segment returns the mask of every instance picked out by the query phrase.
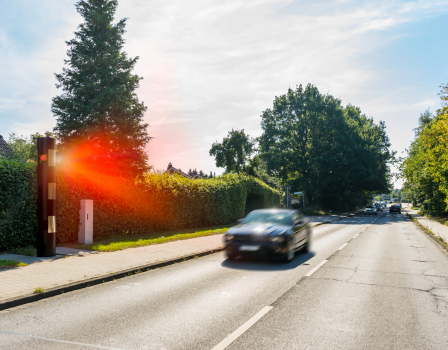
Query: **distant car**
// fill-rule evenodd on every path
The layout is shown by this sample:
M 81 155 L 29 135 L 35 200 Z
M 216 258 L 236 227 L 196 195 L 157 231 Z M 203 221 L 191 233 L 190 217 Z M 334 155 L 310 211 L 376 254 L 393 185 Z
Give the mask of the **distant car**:
M 239 224 L 229 229 L 224 235 L 224 247 L 226 255 L 230 259 L 234 259 L 241 255 L 256 255 L 271 258 L 281 258 L 285 262 L 289 262 L 293 260 L 296 251 L 300 250 L 304 252 L 308 252 L 311 241 L 311 227 L 309 219 L 304 216 L 297 210 L 283 209 L 262 209 L 250 212 Z
M 377 203 L 375 206 L 377 210 L 377 212 L 380 211 L 382 212 L 383 210 L 383 208 L 381 204 Z
M 372 205 L 368 205 L 365 207 L 364 214 L 365 215 L 378 215 L 377 210 L 378 209 L 374 206 Z
M 389 209 L 389 213 L 399 212 L 397 213 L 401 214 L 401 209 L 400 205 L 396 204 L 392 204 L 394 205 L 391 205 Z

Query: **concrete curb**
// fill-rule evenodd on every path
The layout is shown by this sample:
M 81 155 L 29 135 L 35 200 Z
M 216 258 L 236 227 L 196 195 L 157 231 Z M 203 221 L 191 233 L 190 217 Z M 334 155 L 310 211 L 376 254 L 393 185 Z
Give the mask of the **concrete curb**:
M 4 301 L 0 301 L 0 311 L 1 311 L 45 299 L 66 293 L 111 281 L 119 279 L 158 268 L 171 265 L 188 260 L 194 259 L 196 257 L 200 257 L 215 253 L 224 250 L 221 248 L 184 256 L 174 259 L 135 267 L 110 274 L 92 278 L 72 283 L 59 286 L 46 290 L 41 294 L 30 294 L 8 299 Z M 356 215 L 356 213 L 352 213 L 334 220 L 318 223 L 311 228 L 325 224 L 332 223 L 348 217 Z
M 111 281 L 159 268 L 200 257 L 215 253 L 223 250 L 223 248 L 219 248 L 188 255 L 173 259 L 155 263 L 139 266 L 102 276 L 91 278 L 76 282 L 55 287 L 45 291 L 41 294 L 29 294 L 5 300 L 0 302 L 0 311 L 45 299 L 66 293 Z
M 427 236 L 437 245 L 438 245 L 445 254 L 448 254 L 448 244 L 446 244 L 438 239 L 439 236 L 434 233 L 419 222 L 417 218 L 416 218 L 411 214 L 407 212 L 406 211 L 406 216 Z

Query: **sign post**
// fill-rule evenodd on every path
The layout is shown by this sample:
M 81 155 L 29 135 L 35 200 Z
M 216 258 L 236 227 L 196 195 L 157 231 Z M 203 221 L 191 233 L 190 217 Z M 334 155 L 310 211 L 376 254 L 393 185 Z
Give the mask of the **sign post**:
M 303 205 L 303 209 L 305 209 L 304 200 L 304 193 L 302 192 L 294 192 L 295 195 L 297 195 L 301 194 L 302 196 Z
M 291 187 L 288 183 L 285 187 L 286 206 L 286 208 L 290 208 L 291 206 L 291 197 L 290 195 Z
M 38 157 L 37 174 L 38 190 L 37 207 L 38 221 L 37 244 L 37 257 L 50 257 L 56 255 L 56 185 L 55 170 L 56 160 L 55 139 L 50 137 L 37 138 L 37 153 Z

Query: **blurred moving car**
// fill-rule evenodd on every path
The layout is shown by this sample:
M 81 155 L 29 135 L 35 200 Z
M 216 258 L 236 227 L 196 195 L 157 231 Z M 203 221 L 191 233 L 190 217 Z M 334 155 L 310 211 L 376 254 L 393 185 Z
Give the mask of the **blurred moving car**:
M 308 252 L 311 241 L 311 228 L 310 221 L 297 210 L 283 209 L 259 209 L 251 212 L 237 225 L 229 229 L 224 235 L 224 247 L 226 255 L 230 259 L 234 259 L 240 255 L 254 255 L 263 256 L 269 258 L 282 258 L 285 262 L 289 262 L 293 260 L 296 251 L 300 250 L 304 252 Z
M 389 209 L 389 213 L 398 212 L 400 215 L 401 213 L 401 206 L 398 204 L 394 204 L 392 205 L 391 205 Z
M 377 212 L 380 211 L 382 212 L 383 210 L 383 206 L 379 203 L 375 204 L 375 205 Z
M 364 214 L 365 215 L 375 215 L 379 214 L 377 212 L 377 208 L 373 205 L 368 205 L 365 207 Z

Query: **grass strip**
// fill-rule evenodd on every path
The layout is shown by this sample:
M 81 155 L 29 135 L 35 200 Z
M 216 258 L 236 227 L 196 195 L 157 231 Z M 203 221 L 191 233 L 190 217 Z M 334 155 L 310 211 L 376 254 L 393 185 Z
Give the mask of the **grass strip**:
M 405 214 L 419 227 L 426 233 L 436 240 L 440 242 L 444 247 L 446 249 L 448 249 L 448 243 L 441 237 L 432 231 L 421 224 L 420 223 L 418 220 L 408 213 Z
M 225 233 L 231 226 L 226 226 L 212 229 L 208 228 L 204 228 L 200 230 L 190 230 L 170 231 L 158 233 L 154 238 L 155 234 L 141 235 L 117 235 L 111 236 L 88 245 L 74 244 L 69 244 L 65 246 L 69 247 L 104 252 L 110 252 L 156 244 L 160 244 L 169 242 L 213 235 Z
M 0 260 L 0 269 L 4 269 L 18 267 L 27 266 L 27 264 L 21 262 L 16 260 L 4 259 L 5 260 Z
M 36 248 L 35 248 L 31 246 L 26 246 L 28 247 L 21 247 L 13 249 L 12 252 L 14 254 L 28 256 L 36 256 Z

